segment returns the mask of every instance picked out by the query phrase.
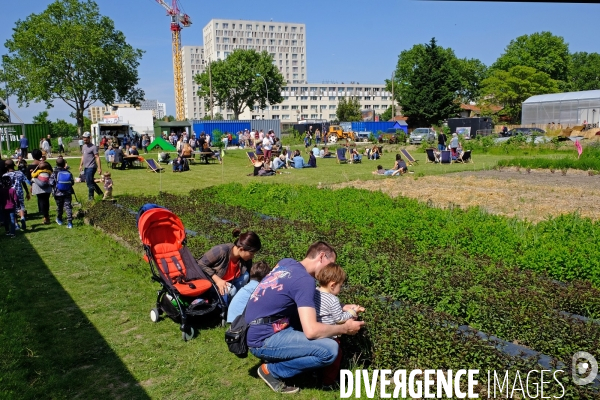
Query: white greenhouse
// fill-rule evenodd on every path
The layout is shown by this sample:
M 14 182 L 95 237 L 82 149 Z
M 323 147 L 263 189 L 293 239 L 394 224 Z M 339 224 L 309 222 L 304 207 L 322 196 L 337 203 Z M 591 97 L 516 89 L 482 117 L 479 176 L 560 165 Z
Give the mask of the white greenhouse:
M 587 124 L 594 126 L 598 124 L 600 117 L 600 90 L 591 90 L 587 91 L 583 91 L 538 95 L 530 97 L 522 103 L 522 126 L 535 125 L 561 124 L 563 127 Z

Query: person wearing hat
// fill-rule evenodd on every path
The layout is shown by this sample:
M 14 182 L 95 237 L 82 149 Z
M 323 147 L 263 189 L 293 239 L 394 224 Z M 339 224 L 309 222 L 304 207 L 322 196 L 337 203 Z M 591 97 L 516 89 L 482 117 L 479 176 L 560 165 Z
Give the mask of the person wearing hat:
M 102 168 L 97 146 L 91 143 L 91 136 L 90 132 L 84 132 L 83 136 L 82 157 L 80 162 L 79 171 L 83 171 L 88 189 L 88 200 L 94 200 L 94 192 L 100 195 L 104 194 L 93 178 L 97 171 L 101 176 L 102 172 Z

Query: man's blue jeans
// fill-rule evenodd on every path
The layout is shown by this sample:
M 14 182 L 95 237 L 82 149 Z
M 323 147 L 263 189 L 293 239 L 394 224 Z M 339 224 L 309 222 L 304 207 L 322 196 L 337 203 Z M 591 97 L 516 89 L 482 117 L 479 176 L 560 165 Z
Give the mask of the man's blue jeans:
M 99 187 L 94 181 L 94 176 L 96 172 L 97 168 L 93 167 L 95 168 L 85 168 L 84 171 L 85 178 L 88 189 L 88 195 L 89 199 L 94 197 L 94 192 L 95 192 L 100 195 L 104 194 L 103 193 Z
M 438 150 L 441 151 L 445 150 L 445 145 L 439 144 L 438 145 Z
M 260 348 L 249 348 L 250 352 L 256 357 L 268 362 L 268 370 L 274 377 L 279 379 L 292 377 L 302 372 L 325 367 L 333 363 L 337 357 L 338 349 L 338 344 L 332 339 L 327 338 L 314 340 L 307 339 L 304 333 L 291 328 L 287 328 L 279 332 L 268 338 Z

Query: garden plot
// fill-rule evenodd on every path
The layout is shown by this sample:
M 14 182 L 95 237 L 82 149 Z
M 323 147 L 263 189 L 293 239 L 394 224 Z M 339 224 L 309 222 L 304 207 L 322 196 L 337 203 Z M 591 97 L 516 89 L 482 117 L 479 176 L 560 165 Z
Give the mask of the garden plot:
M 535 227 L 527 225 L 512 225 L 501 218 L 452 210 L 440 210 L 410 201 L 397 202 L 379 194 L 348 189 L 335 191 L 286 186 L 273 187 L 258 184 L 243 188 L 239 185 L 228 185 L 191 192 L 190 196 L 122 197 L 122 203 L 126 208 L 135 209 L 145 202 L 155 202 L 166 206 L 180 216 L 187 228 L 204 234 L 189 239 L 188 245 L 197 258 L 212 245 L 230 240 L 233 226 L 257 231 L 265 245 L 259 257 L 272 265 L 282 257 L 302 258 L 308 244 L 319 239 L 329 241 L 338 251 L 338 261 L 349 273 L 349 288 L 343 293 L 344 300 L 365 304 L 369 310 L 364 317 L 368 327 L 360 336 L 345 339 L 347 358 L 375 368 L 426 368 L 457 369 L 467 366 L 482 369 L 521 371 L 534 368 L 537 361 L 503 354 L 478 335 L 463 335 L 455 327 L 467 325 L 485 333 L 544 354 L 567 366 L 573 353 L 583 350 L 596 355 L 600 344 L 600 325 L 574 317 L 569 314 L 592 318 L 600 317 L 600 293 L 587 279 L 560 283 L 542 274 L 512 266 L 509 254 L 525 250 L 514 246 Z M 133 246 L 139 246 L 134 218 L 129 212 L 106 203 L 96 203 L 88 216 L 105 230 L 119 235 Z M 547 242 L 554 244 L 562 233 L 542 231 L 535 234 L 540 254 Z M 392 308 L 378 300 L 382 294 L 392 301 L 400 300 L 408 307 Z M 575 396 L 585 396 L 588 389 L 567 385 L 567 391 Z M 579 239 L 578 222 L 569 226 L 569 236 L 575 240 Z M 481 232 L 469 232 L 464 226 L 474 222 L 482 226 Z M 568 277 L 558 262 L 549 272 Z M 598 227 L 582 226 L 581 230 L 594 237 Z M 490 244 L 493 250 L 489 255 L 484 245 L 480 245 L 479 234 Z M 593 277 L 598 271 L 591 265 L 590 270 L 580 271 Z M 372 218 L 365 218 L 364 212 L 357 213 L 356 209 L 365 209 L 365 204 Z M 530 249 L 529 258 L 534 260 L 541 255 Z M 507 262 L 493 259 L 498 255 L 505 256 Z M 196 213 L 200 206 L 210 214 Z M 501 241 L 493 235 L 502 235 Z
M 587 171 L 568 170 L 565 176 L 560 169 L 552 173 L 548 170 L 532 170 L 528 172 L 523 168 L 504 168 L 500 170 L 469 172 L 461 172 L 439 176 L 428 176 L 415 179 L 409 175 L 400 179 L 386 179 L 367 181 L 357 181 L 333 185 L 334 188 L 352 187 L 356 188 L 381 191 L 393 197 L 404 196 L 432 203 L 437 207 L 446 208 L 450 205 L 459 206 L 464 208 L 478 206 L 491 213 L 520 218 L 535 222 L 542 221 L 549 216 L 556 216 L 577 211 L 581 216 L 600 221 L 600 176 L 590 176 Z

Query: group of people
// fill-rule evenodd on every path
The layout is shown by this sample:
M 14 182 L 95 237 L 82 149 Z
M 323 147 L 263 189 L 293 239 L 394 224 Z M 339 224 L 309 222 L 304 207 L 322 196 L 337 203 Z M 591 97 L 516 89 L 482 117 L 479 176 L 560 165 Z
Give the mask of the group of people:
M 251 231 L 243 233 L 234 229 L 234 242 L 213 247 L 197 261 L 201 268 L 214 281 L 219 292 L 228 304 L 227 322 L 232 322 L 242 313 L 248 326 L 247 344 L 251 353 L 263 361 L 256 373 L 274 392 L 287 393 L 297 393 L 299 388 L 287 385 L 283 380 L 307 371 L 319 371 L 322 384 L 326 386 L 334 384 L 338 376 L 342 356 L 339 341 L 341 335 L 355 335 L 365 323 L 357 320 L 358 314 L 366 310 L 358 304 L 341 304 L 338 295 L 346 279 L 346 274 L 341 266 L 336 263 L 337 254 L 329 244 L 321 241 L 313 243 L 309 248 L 303 260 L 299 261 L 289 258 L 281 259 L 272 270 L 263 260 L 253 263 L 253 259 L 262 246 L 259 236 Z
M 40 149 L 34 149 L 31 153 L 33 160 L 29 165 L 24 158 L 19 158 L 16 164 L 14 159 L 0 160 L 0 209 L 2 210 L 1 219 L 5 228 L 6 236 L 14 238 L 18 230 L 27 230 L 25 199 L 29 200 L 33 194 L 37 197 L 38 209 L 43 218 L 43 224 L 50 224 L 49 210 L 50 206 L 50 195 L 54 196 L 57 207 L 56 223 L 63 226 L 63 213 L 66 213 L 68 228 L 72 228 L 73 215 L 72 200 L 74 179 L 65 160 L 62 156 L 57 157 L 55 169 L 50 165 Z
M 455 131 L 452 135 L 450 141 L 448 141 L 447 135 L 441 131 L 438 135 L 438 151 L 434 153 L 437 159 L 441 158 L 440 157 L 441 151 L 447 150 L 451 150 L 451 156 L 453 160 L 457 160 L 461 158 L 463 153 L 462 145 L 461 144 L 458 135 Z

